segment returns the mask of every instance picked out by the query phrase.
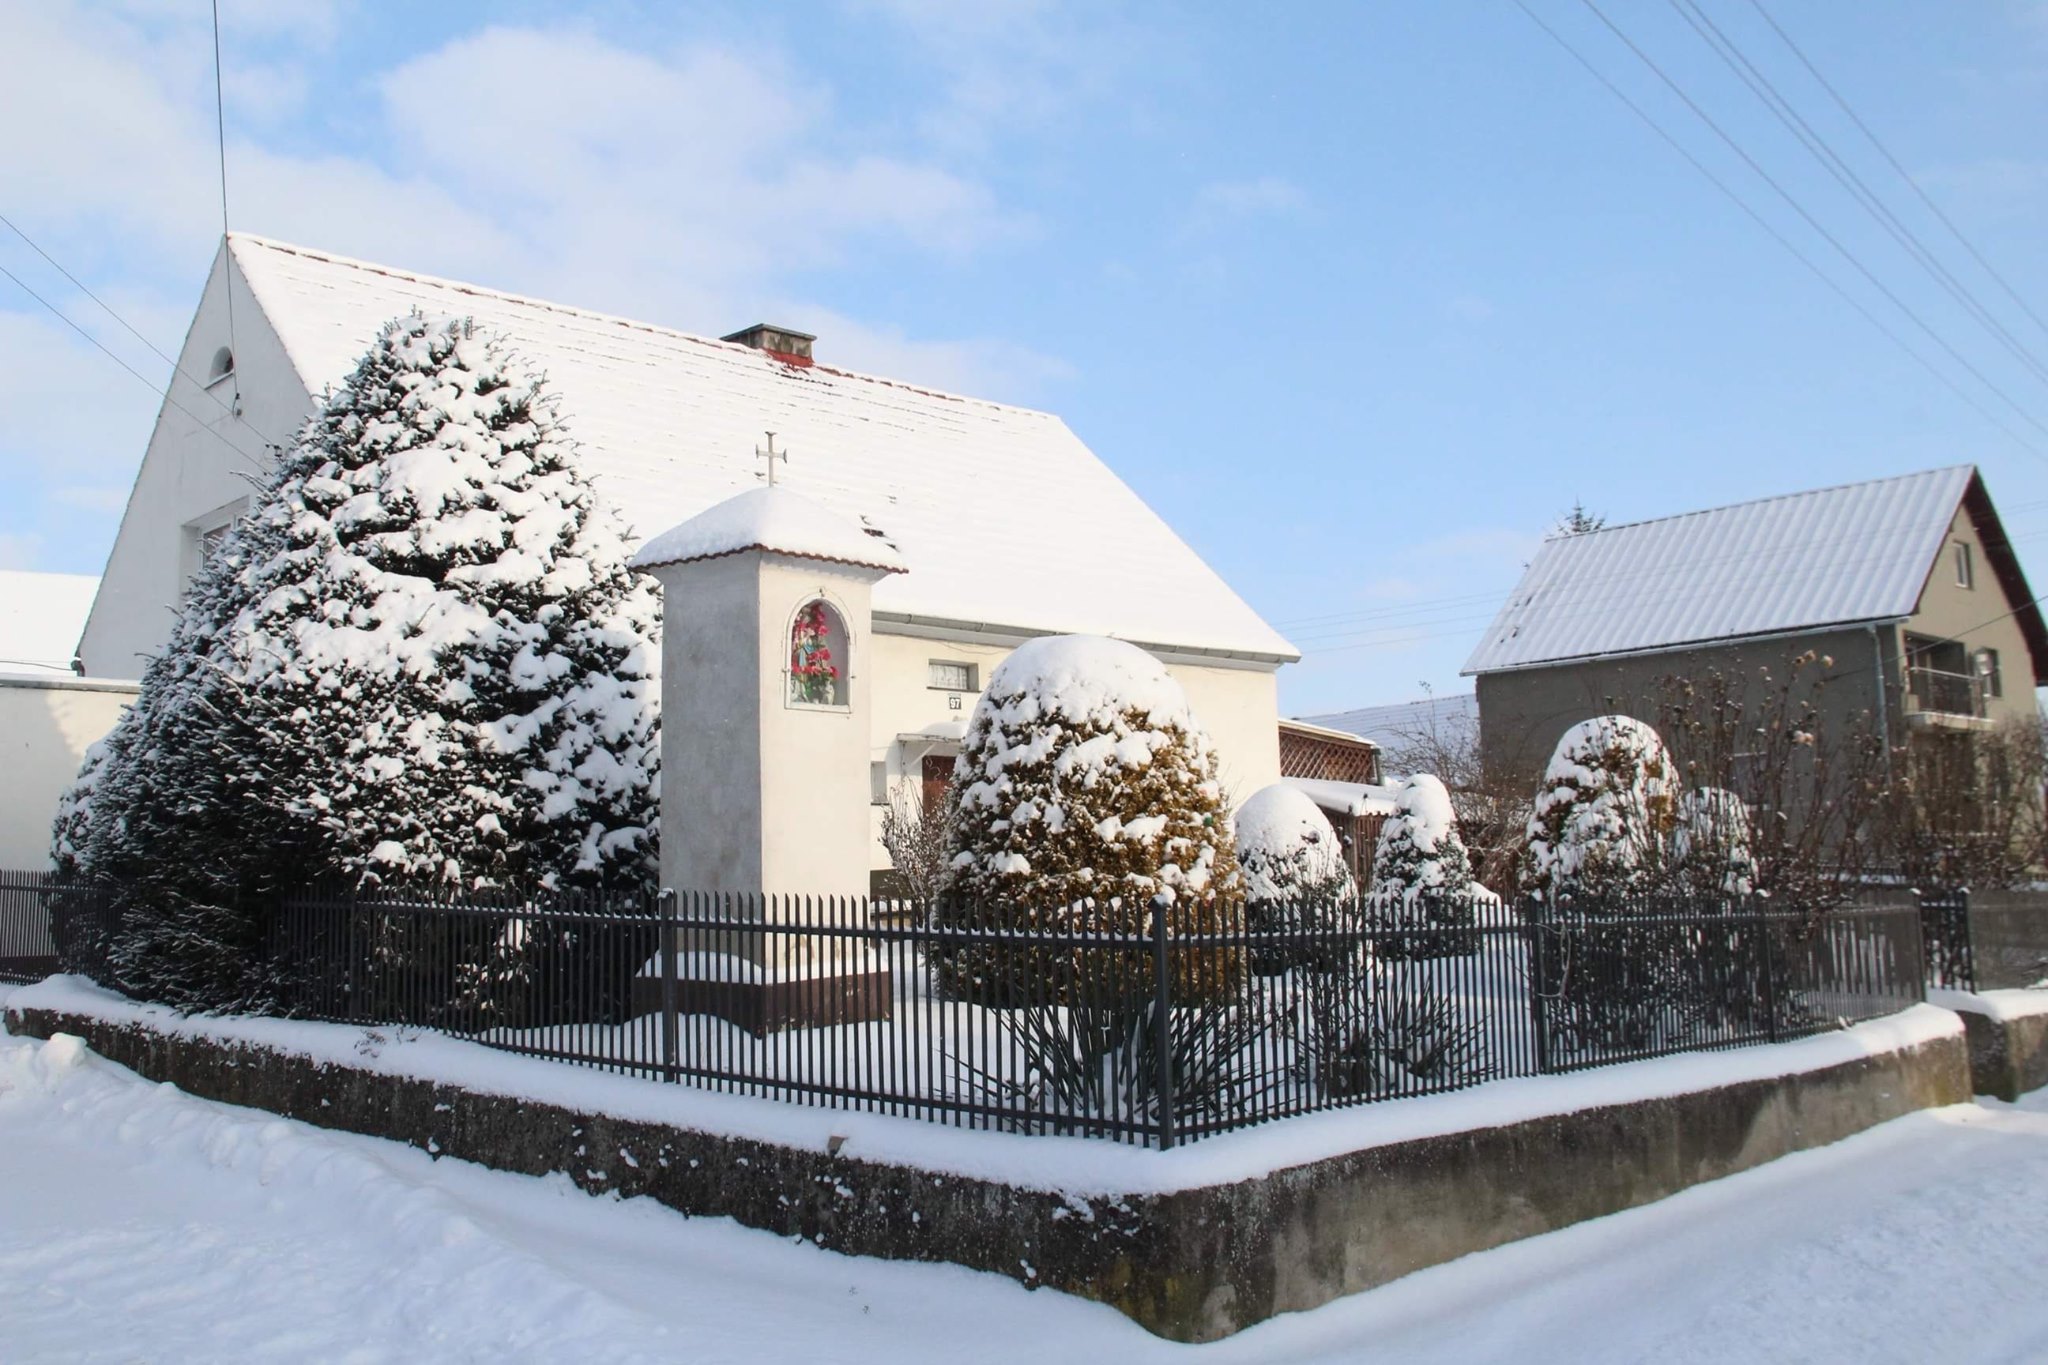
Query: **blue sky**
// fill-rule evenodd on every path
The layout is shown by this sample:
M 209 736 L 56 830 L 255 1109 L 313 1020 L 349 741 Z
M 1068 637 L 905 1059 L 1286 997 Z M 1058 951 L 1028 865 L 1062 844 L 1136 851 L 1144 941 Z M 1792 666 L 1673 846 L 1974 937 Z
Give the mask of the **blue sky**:
M 2010 347 L 1943 290 L 1799 145 L 1669 4 L 1600 0 L 1604 11 L 1870 274 L 1848 263 L 1577 0 L 1526 3 L 1970 400 L 1959 397 L 1725 199 L 1508 0 L 1265 6 L 914 0 L 676 5 L 288 5 L 223 4 L 230 193 L 238 228 L 713 334 L 768 317 L 817 331 L 825 360 L 1055 410 L 1307 655 L 1283 675 L 1283 709 L 1311 713 L 1459 688 L 1458 668 L 1543 533 L 1575 500 L 1617 521 L 1948 463 L 1978 462 L 2026 560 L 2048 545 L 2048 336 L 1932 217 L 1765 23 L 1769 12 L 2033 313 L 2048 319 L 2048 8 L 2038 4 L 1699 0 L 1703 11 L 2008 332 Z M 166 352 L 181 340 L 218 232 L 210 36 L 205 0 L 0 1 L 0 210 Z M 0 277 L 0 566 L 98 572 L 156 407 L 149 390 Z M 168 368 L 2 228 L 0 261 L 154 381 Z

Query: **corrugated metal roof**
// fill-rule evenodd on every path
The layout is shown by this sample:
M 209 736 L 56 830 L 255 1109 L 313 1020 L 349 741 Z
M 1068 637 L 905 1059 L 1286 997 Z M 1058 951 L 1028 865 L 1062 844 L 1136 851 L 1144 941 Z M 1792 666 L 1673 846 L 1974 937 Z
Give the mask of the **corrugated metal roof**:
M 1476 694 L 1463 693 L 1392 704 L 1385 704 L 1305 717 L 1306 722 L 1363 738 L 1383 748 L 1396 748 L 1415 735 L 1477 723 L 1478 714 Z
M 1463 669 L 1469 675 L 1552 662 L 1908 616 L 1916 609 L 1919 594 L 1974 472 L 1972 466 L 1959 466 L 1789 495 L 1553 539 L 1544 545 Z
M 300 375 L 314 393 L 344 377 L 387 321 L 410 311 L 475 317 L 544 369 L 591 478 L 642 538 L 656 534 L 758 484 L 755 449 L 768 429 L 792 456 L 780 481 L 829 510 L 886 538 L 910 567 L 873 590 L 876 614 L 1042 632 L 1103 634 L 1152 645 L 1292 661 L 1299 654 L 1055 416 L 816 365 L 795 366 L 748 347 L 352 260 L 237 233 L 229 239 L 235 261 Z

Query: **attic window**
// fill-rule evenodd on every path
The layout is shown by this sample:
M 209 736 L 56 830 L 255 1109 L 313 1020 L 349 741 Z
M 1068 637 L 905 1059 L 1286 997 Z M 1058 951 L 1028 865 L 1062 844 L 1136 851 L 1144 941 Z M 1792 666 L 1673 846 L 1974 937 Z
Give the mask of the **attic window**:
M 235 363 L 232 351 L 224 346 L 216 351 L 210 363 L 207 382 L 210 385 L 230 376 L 234 373 Z
M 1974 582 L 1971 546 L 1965 541 L 1956 541 L 1952 545 L 1957 585 L 1966 589 L 1973 589 Z

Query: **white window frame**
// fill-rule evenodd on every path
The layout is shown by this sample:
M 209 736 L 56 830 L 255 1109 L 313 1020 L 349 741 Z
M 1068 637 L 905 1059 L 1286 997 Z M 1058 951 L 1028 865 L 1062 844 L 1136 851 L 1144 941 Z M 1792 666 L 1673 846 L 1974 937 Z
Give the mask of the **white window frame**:
M 1957 586 L 1966 589 L 1974 589 L 1974 568 L 1972 551 L 1969 542 L 1958 540 L 1952 543 Z
M 928 659 L 928 689 L 953 693 L 976 693 L 980 691 L 977 665 L 971 662 L 947 659 Z M 959 669 L 964 675 L 964 685 L 956 686 L 938 681 L 937 674 L 939 669 Z
M 180 597 L 185 594 L 203 566 L 209 545 L 249 511 L 250 499 L 244 496 L 185 522 L 181 530 L 180 559 Z

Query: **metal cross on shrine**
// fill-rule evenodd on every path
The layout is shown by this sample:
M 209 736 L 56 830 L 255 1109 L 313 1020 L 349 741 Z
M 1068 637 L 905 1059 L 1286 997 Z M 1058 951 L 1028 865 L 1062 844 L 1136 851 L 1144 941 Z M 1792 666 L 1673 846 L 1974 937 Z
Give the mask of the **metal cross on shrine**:
M 756 456 L 764 460 L 766 482 L 771 487 L 776 485 L 775 462 L 780 461 L 787 464 L 787 452 L 774 450 L 774 433 L 770 431 L 765 433 L 767 439 L 765 448 L 757 445 Z

